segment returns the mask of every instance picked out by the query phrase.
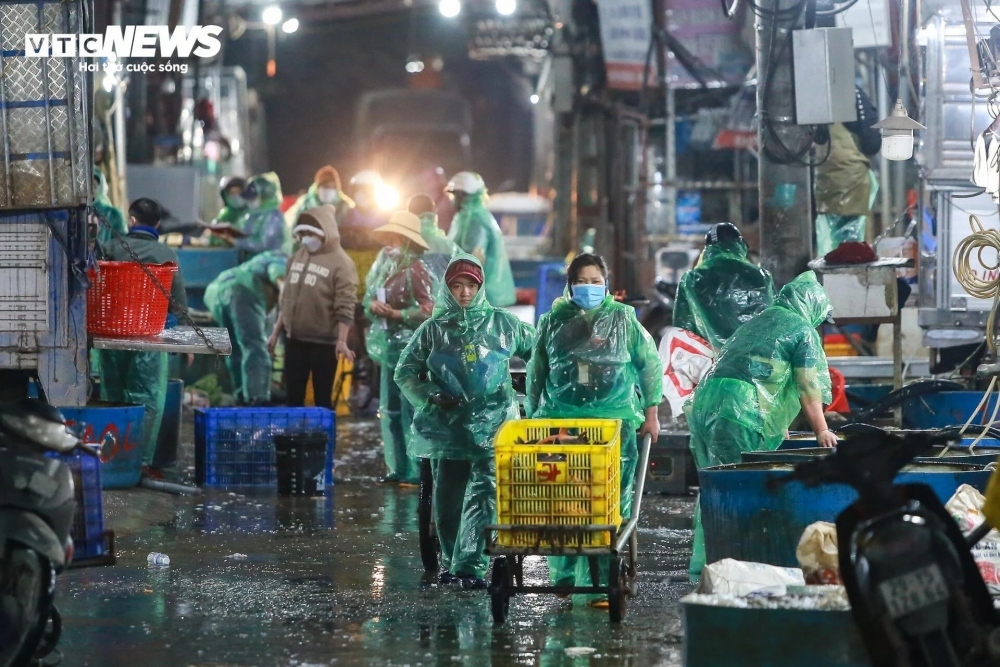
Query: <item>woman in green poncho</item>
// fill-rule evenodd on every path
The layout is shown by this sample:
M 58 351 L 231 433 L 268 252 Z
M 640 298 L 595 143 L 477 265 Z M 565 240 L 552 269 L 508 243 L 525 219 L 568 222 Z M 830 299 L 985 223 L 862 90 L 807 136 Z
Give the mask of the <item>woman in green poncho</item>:
M 420 219 L 408 211 L 397 211 L 391 215 L 387 224 L 372 230 L 372 237 L 387 245 L 379 253 L 365 280 L 365 295 L 362 302 L 366 316 L 373 322 L 366 335 L 366 344 L 369 355 L 381 365 L 381 380 L 379 409 L 384 449 L 384 459 L 388 472 L 383 482 L 416 485 L 419 481 L 418 463 L 407 451 L 406 441 L 412 418 L 412 407 L 392 380 L 400 354 L 413 335 L 415 329 L 431 316 L 438 283 L 422 260 L 428 245 L 420 233 Z
M 801 410 L 806 414 L 821 447 L 834 447 L 838 438 L 827 426 L 822 405 L 832 400 L 829 368 L 817 327 L 830 316 L 833 307 L 813 272 L 807 271 L 783 287 L 773 305 L 739 328 L 724 346 L 713 368 L 698 386 L 692 399 L 685 407 L 691 434 L 690 447 L 698 468 L 741 462 L 741 452 L 778 449 L 791 423 Z M 705 563 L 704 538 L 700 520 L 700 511 L 696 510 L 694 551 L 690 568 L 691 576 L 699 575 Z
M 568 267 L 569 298 L 559 298 L 539 321 L 537 341 L 528 370 L 525 410 L 530 418 L 589 418 L 622 419 L 620 504 L 623 518 L 628 518 L 631 513 L 638 454 L 636 429 L 657 439 L 659 432 L 657 409 L 662 399 L 662 365 L 653 340 L 638 322 L 633 308 L 615 301 L 608 290 L 606 265 L 601 257 L 582 253 Z M 549 557 L 550 579 L 557 586 L 590 586 L 592 581 L 586 557 Z M 601 581 L 607 582 L 609 559 L 601 558 Z M 606 598 L 592 603 L 606 607 Z
M 516 396 L 511 383 L 509 365 L 510 357 L 528 358 L 534 341 L 534 329 L 503 309 L 494 308 L 486 299 L 483 267 L 477 258 L 459 252 L 449 265 L 445 275 L 445 286 L 438 291 L 432 318 L 419 327 L 401 355 L 394 379 L 415 411 L 409 446 L 410 456 L 431 459 L 434 481 L 434 517 L 441 548 L 441 583 L 461 583 L 465 589 L 486 589 L 485 575 L 490 561 L 484 552 L 486 544 L 485 527 L 495 520 L 496 481 L 493 439 L 503 422 L 519 417 Z

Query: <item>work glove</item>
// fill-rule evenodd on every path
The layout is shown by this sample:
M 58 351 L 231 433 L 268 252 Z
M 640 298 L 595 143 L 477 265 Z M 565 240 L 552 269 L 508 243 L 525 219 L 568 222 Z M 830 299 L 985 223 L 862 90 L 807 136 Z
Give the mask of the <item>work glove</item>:
M 444 410 L 449 410 L 458 406 L 462 403 L 462 399 L 458 397 L 455 397 L 440 391 L 436 391 L 431 394 L 429 398 L 430 403 Z

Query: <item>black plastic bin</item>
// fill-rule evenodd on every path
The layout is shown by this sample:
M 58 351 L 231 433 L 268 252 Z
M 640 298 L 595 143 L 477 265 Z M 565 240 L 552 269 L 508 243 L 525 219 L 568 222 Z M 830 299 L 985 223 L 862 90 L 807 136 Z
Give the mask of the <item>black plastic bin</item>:
M 288 433 L 274 436 L 278 490 L 280 496 L 322 496 L 325 492 L 326 459 L 328 440 L 328 436 L 321 432 L 308 432 L 304 433 Z

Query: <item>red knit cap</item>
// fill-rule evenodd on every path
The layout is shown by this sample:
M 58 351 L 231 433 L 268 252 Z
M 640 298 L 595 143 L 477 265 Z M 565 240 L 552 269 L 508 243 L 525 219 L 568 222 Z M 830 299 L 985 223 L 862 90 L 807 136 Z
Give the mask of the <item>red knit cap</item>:
M 327 165 L 317 171 L 314 180 L 317 185 L 332 185 L 339 190 L 341 189 L 341 180 L 338 172 L 334 167 Z
M 452 282 L 460 277 L 466 277 L 474 281 L 477 285 L 482 286 L 484 278 L 482 269 L 474 263 L 463 260 L 458 260 L 450 265 L 445 276 L 445 283 L 450 286 Z

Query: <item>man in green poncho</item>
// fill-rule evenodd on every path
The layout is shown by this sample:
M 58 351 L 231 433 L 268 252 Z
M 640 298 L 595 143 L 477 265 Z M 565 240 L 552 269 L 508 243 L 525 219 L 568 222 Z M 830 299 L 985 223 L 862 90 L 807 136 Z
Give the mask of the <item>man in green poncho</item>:
M 673 316 L 673 325 L 697 334 L 710 343 L 716 353 L 738 327 L 769 306 L 774 299 L 774 282 L 769 272 L 753 264 L 747 258 L 748 248 L 738 229 L 730 223 L 721 223 L 713 226 L 706 236 L 706 245 L 697 267 L 683 275 L 678 287 Z
M 235 225 L 248 213 L 248 201 L 242 196 L 247 184 L 243 178 L 237 177 L 225 177 L 220 183 L 220 196 L 224 205 L 215 218 L 212 223 L 227 223 Z
M 510 380 L 509 358 L 530 356 L 535 331 L 506 310 L 494 308 L 485 298 L 483 267 L 477 258 L 459 252 L 449 265 L 435 303 L 433 317 L 419 327 L 401 355 L 394 379 L 415 411 L 409 446 L 410 456 L 431 459 L 434 481 L 434 516 L 441 547 L 440 583 L 461 583 L 465 589 L 485 589 L 489 559 L 485 554 L 485 527 L 495 520 L 496 480 L 493 439 L 503 422 L 519 417 L 516 396 Z
M 227 243 L 235 247 L 240 251 L 240 262 L 245 261 L 267 250 L 281 250 L 289 253 L 292 245 L 290 234 L 280 210 L 281 194 L 280 182 L 275 172 L 270 172 L 252 178 L 243 195 L 247 200 L 248 211 L 235 225 L 245 236 L 237 238 L 223 230 L 215 233 Z
M 101 384 L 101 398 L 107 401 L 145 405 L 143 464 L 148 468 L 152 463 L 159 434 L 168 380 L 168 354 L 163 352 L 146 352 L 98 350 L 99 372 Z M 177 254 L 173 249 L 159 242 L 158 228 L 162 215 L 162 209 L 154 200 L 144 198 L 134 201 L 129 210 L 129 229 L 125 242 L 143 264 L 178 263 Z M 179 272 L 174 274 L 171 290 L 172 305 L 166 322 L 169 327 L 186 314 L 187 306 L 183 277 Z M 99 247 L 100 259 L 116 261 L 135 261 L 120 240 L 114 239 Z
M 516 304 L 516 291 L 511 267 L 499 225 L 486 206 L 486 186 L 481 176 L 471 172 L 460 172 L 453 177 L 446 188 L 454 197 L 456 214 L 452 221 L 449 237 L 460 249 L 478 258 L 484 267 L 486 279 L 485 285 L 486 297 L 492 305 L 500 308 Z
M 691 433 L 690 447 L 698 468 L 741 462 L 741 452 L 777 449 L 800 409 L 805 413 L 821 447 L 834 447 L 838 440 L 826 423 L 823 406 L 832 400 L 829 368 L 817 327 L 830 317 L 832 308 L 826 293 L 812 272 L 808 270 L 783 287 L 772 305 L 736 331 L 723 347 L 712 369 L 699 385 L 685 408 Z M 705 563 L 704 538 L 700 518 L 700 510 L 696 510 L 694 551 L 690 568 L 691 576 L 699 575 Z
M 228 329 L 232 342 L 232 354 L 225 359 L 234 388 L 238 405 L 261 405 L 270 401 L 271 373 L 271 360 L 268 347 L 267 315 L 277 304 L 287 265 L 287 257 L 282 251 L 267 251 L 238 266 L 223 272 L 206 287 L 204 301 L 217 324 Z

